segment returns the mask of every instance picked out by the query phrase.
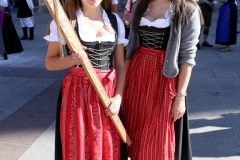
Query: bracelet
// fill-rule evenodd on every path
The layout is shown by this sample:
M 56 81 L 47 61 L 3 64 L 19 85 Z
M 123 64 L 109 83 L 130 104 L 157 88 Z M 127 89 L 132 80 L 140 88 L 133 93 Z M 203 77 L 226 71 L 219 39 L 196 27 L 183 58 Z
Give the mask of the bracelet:
M 175 100 L 181 101 L 185 101 L 185 98 L 175 98 Z
M 187 93 L 183 94 L 182 92 L 178 92 L 176 93 L 182 96 L 185 97 L 187 96 Z

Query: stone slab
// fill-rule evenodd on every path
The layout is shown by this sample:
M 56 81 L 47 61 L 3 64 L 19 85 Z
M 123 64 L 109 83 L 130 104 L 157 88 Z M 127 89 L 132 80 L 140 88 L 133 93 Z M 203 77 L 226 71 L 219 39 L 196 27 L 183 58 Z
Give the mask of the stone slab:
M 239 78 L 239 76 L 238 71 L 232 69 L 226 70 L 228 69 L 216 69 L 218 70 L 213 70 L 213 72 L 215 76 L 215 77 L 220 78 Z
M 194 157 L 211 157 L 215 158 L 222 157 L 226 157 L 224 158 L 235 156 L 239 156 L 239 145 L 237 140 L 235 136 L 234 130 L 233 130 L 228 116 L 227 115 L 220 119 L 210 120 L 199 119 L 201 120 L 190 120 L 190 126 L 191 140 L 193 152 Z
M 30 79 L 29 79 L 24 83 L 23 83 L 19 86 L 11 90 L 11 92 L 9 92 L 2 96 L 0 100 L 0 111 L 4 111 L 10 113 L 11 113 L 14 111 L 15 111 L 27 102 L 38 94 L 46 88 L 55 81 L 54 79 L 32 78 Z M 23 86 L 25 87 L 22 87 Z
M 23 155 L 24 153 L 29 147 L 29 145 L 21 145 L 17 144 L 1 143 L 0 141 L 0 155 L 1 155 L 0 159 L 3 160 L 17 160 L 20 156 L 21 158 L 22 153 Z
M 62 84 L 62 80 L 60 79 L 54 82 L 54 83 L 50 85 L 40 93 L 39 92 L 38 96 L 46 97 L 57 98 Z
M 20 108 L 19 111 L 29 111 L 41 113 L 55 113 L 57 104 L 57 98 L 54 98 L 44 97 L 37 96 L 33 98 Z
M 54 160 L 54 148 L 55 130 L 55 122 L 37 139 L 31 146 L 19 159 L 20 160 L 32 160 L 34 157 L 34 160 Z M 37 151 L 39 152 L 36 152 Z
M 16 111 L 0 123 L 0 142 L 5 143 L 13 144 L 28 145 L 32 145 L 39 136 L 54 122 L 55 118 L 55 113 L 44 113 L 32 112 L 20 111 Z M 14 152 L 14 150 L 11 151 Z

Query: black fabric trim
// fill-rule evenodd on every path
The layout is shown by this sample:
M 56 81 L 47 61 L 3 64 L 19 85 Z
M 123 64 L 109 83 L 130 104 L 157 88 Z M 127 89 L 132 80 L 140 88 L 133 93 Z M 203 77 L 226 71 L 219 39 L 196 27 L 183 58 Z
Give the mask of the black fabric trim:
M 32 12 L 28 6 L 27 2 L 25 1 L 27 0 L 20 0 L 19 3 L 17 15 L 18 18 L 23 18 L 32 17 L 33 16 Z
M 187 98 L 186 96 L 185 101 L 186 109 L 185 114 L 181 118 L 174 122 L 175 138 L 175 160 L 192 160 L 192 151 L 190 137 L 189 126 L 188 115 Z

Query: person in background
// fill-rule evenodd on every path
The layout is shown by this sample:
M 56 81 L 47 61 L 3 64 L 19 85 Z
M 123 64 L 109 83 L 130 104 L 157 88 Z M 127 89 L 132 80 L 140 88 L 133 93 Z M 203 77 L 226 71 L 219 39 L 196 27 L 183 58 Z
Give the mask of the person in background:
M 216 44 L 225 45 L 225 47 L 221 49 L 221 52 L 226 52 L 230 50 L 232 48 L 229 46 L 236 44 L 237 42 L 237 6 L 235 2 L 235 0 L 217 0 L 222 3 L 224 3 L 223 4 L 220 9 L 218 19 L 216 31 L 216 35 L 215 42 Z
M 240 10 L 240 4 L 237 4 L 238 10 Z M 238 33 L 239 35 L 240 31 L 237 31 L 237 35 Z M 237 18 L 240 19 L 239 17 Z M 240 16 L 239 14 L 238 17 L 239 16 Z
M 132 9 L 133 4 L 138 0 L 127 0 L 127 2 L 125 6 L 124 11 L 122 18 L 122 19 L 124 23 L 126 34 L 125 32 L 125 37 L 128 38 L 130 29 L 130 22 L 131 24 L 130 19 L 130 17 Z M 126 55 L 126 46 L 125 48 L 125 57 Z
M 117 8 L 118 4 L 118 0 L 112 0 L 112 12 L 117 13 L 118 10 L 118 6 Z
M 192 70 L 192 68 L 195 64 L 195 59 L 200 28 L 203 22 L 200 9 L 194 0 L 139 0 L 133 4 L 130 23 L 129 43 L 127 47 L 126 64 L 127 72 L 122 101 L 124 123 L 127 131 L 132 141 L 131 146 L 128 146 L 128 155 L 133 160 L 192 160 L 192 155 L 188 123 L 186 102 L 187 88 Z
M 0 0 L 0 59 L 3 60 L 7 60 L 8 58 L 7 54 L 5 50 L 4 40 L 3 39 L 3 34 L 2 36 L 3 32 L 2 29 L 3 25 L 4 15 L 4 8 L 8 6 L 8 1 L 6 0 Z
M 138 0 L 127 0 L 127 2 L 124 9 L 124 13 L 122 18 L 123 22 L 125 22 L 126 27 L 129 28 L 130 26 L 130 16 L 132 9 L 133 4 Z
M 20 21 L 23 32 L 23 38 L 22 36 L 21 40 L 27 40 L 25 39 L 32 40 L 34 39 L 34 27 L 33 18 L 32 20 L 34 6 L 32 0 L 19 0 L 18 10 L 17 15 L 18 18 L 20 18 Z M 30 36 L 28 36 L 28 28 L 30 31 Z
M 209 33 L 209 29 L 211 25 L 212 18 L 212 14 L 214 5 L 214 0 L 196 0 L 196 1 L 201 9 L 204 21 L 204 25 L 201 29 L 201 32 L 203 27 L 203 39 L 202 46 L 207 47 L 213 47 L 213 45 L 209 44 L 207 40 L 208 38 Z M 198 49 L 200 49 L 201 48 L 199 42 L 197 45 Z
M 124 11 L 122 18 L 123 21 L 125 25 L 126 33 L 126 37 L 128 37 L 130 25 L 130 17 L 132 9 L 133 4 L 138 0 L 127 0 L 127 2 L 125 6 Z

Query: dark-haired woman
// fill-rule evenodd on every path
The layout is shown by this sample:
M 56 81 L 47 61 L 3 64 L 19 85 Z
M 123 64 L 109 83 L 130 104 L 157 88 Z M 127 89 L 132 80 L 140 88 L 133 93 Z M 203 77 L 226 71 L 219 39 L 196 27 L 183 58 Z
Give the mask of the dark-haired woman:
M 67 0 L 65 7 L 67 13 L 72 20 L 76 18 L 75 30 L 82 44 L 87 49 L 82 54 L 69 52 L 63 59 L 59 59 L 59 51 L 56 24 L 53 20 L 50 25 L 50 34 L 44 38 L 49 41 L 49 45 L 46 57 L 46 68 L 49 70 L 58 70 L 70 68 L 69 72 L 65 75 L 62 86 L 62 91 L 59 97 L 60 115 L 57 112 L 56 129 L 56 142 L 55 159 L 60 160 L 88 160 L 92 159 L 101 160 L 120 160 L 120 138 L 109 117 L 118 114 L 120 106 L 125 78 L 125 67 L 123 50 L 124 46 L 128 41 L 124 38 L 125 34 L 123 23 L 117 15 L 111 13 L 111 0 L 83 0 L 79 1 L 75 0 Z M 87 57 L 89 58 L 111 101 L 109 108 L 105 110 L 102 104 L 81 65 Z M 118 33 L 113 29 L 117 25 Z M 57 139 L 61 136 L 61 140 Z M 113 58 L 114 60 L 114 68 L 113 65 Z
M 123 112 L 126 129 L 129 134 L 133 144 L 128 149 L 128 153 L 132 160 L 187 160 L 192 158 L 189 135 L 185 100 L 187 93 L 186 93 L 192 69 L 195 64 L 196 46 L 198 42 L 198 37 L 202 21 L 201 12 L 194 0 L 177 0 L 173 1 L 167 0 L 138 0 L 133 6 L 131 17 L 131 24 L 127 56 L 127 73 L 123 96 Z

